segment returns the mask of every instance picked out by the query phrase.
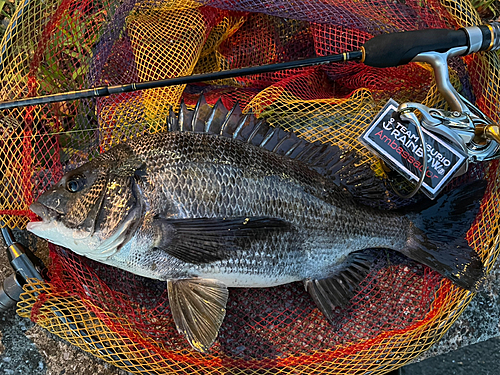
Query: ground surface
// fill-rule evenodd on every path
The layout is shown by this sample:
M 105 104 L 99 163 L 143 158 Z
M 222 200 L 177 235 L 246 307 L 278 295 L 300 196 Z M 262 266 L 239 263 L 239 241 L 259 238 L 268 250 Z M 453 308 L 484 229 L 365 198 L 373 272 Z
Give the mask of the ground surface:
M 423 355 L 420 362 L 405 366 L 401 371 L 402 375 L 500 375 L 500 302 L 498 294 L 500 290 L 500 265 L 498 261 L 494 269 L 489 275 L 483 290 L 478 293 L 460 317 L 445 335 L 442 340 Z
M 500 374 L 500 338 L 493 338 L 486 341 L 458 349 L 447 354 L 434 357 L 425 360 L 402 368 L 401 375 L 496 375 Z

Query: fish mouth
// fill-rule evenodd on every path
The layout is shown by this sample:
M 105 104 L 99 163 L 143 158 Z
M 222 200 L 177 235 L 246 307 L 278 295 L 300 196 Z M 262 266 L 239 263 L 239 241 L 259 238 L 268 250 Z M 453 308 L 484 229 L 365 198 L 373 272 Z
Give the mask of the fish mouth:
M 49 222 L 61 216 L 61 214 L 56 211 L 38 202 L 34 203 L 30 205 L 30 210 L 33 212 L 42 219 L 43 222 Z

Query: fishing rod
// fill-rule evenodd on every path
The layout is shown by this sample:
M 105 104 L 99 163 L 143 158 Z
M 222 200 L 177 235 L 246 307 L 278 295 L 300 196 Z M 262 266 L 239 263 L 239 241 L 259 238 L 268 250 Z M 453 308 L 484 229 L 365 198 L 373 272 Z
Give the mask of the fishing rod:
M 327 64 L 337 62 L 357 61 L 373 67 L 393 67 L 406 64 L 414 60 L 417 55 L 427 52 L 445 52 L 458 47 L 466 47 L 460 55 L 465 55 L 481 51 L 491 51 L 500 49 L 500 23 L 495 22 L 485 25 L 463 28 L 458 30 L 440 29 L 429 29 L 378 35 L 369 40 L 357 51 L 272 64 L 227 70 L 213 73 L 201 74 L 137 83 L 99 87 L 55 94 L 33 97 L 10 101 L 0 102 L 0 109 L 6 109 L 82 99 L 100 97 L 142 90 L 231 78 Z

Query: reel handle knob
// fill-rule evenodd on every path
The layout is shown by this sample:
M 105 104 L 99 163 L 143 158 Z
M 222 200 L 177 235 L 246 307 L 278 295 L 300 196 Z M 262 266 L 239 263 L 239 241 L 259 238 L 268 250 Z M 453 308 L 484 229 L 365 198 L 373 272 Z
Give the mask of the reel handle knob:
M 496 124 L 489 124 L 485 126 L 483 125 L 477 125 L 475 129 L 475 136 L 473 140 L 475 144 L 482 145 L 486 144 L 487 140 L 492 140 L 500 144 L 500 127 Z

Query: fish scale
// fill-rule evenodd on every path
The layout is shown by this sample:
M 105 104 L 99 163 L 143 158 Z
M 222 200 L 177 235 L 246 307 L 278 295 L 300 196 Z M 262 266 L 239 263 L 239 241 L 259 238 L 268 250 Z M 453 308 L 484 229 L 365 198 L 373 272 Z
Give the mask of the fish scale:
M 268 246 L 272 262 L 255 255 L 264 245 L 258 242 L 249 252 L 235 254 L 223 262 L 193 269 L 190 264 L 186 264 L 186 270 L 201 271 L 206 277 L 214 266 L 222 271 L 211 276 L 220 276 L 221 272 L 240 273 L 263 272 L 273 276 L 281 275 L 287 279 L 301 280 L 307 276 L 314 276 L 311 269 L 318 270 L 318 263 L 329 270 L 350 252 L 370 247 L 402 247 L 407 237 L 407 218 L 382 211 L 376 211 L 364 206 L 357 207 L 349 196 L 334 184 L 301 164 L 250 145 L 204 134 L 183 132 L 177 133 L 157 134 L 135 140 L 129 143 L 132 152 L 141 160 L 145 161 L 150 186 L 168 186 L 171 190 L 165 195 L 146 194 L 155 190 L 145 186 L 141 187 L 152 211 L 162 212 L 165 201 L 178 202 L 177 207 L 169 207 L 167 216 L 173 219 L 207 217 L 265 216 L 284 219 L 296 226 L 297 232 L 292 239 L 286 238 L 280 241 L 281 234 L 274 237 L 272 246 Z M 255 268 L 241 267 L 240 259 L 247 259 Z M 239 187 L 236 194 L 228 194 L 228 185 Z M 304 231 L 310 231 L 308 243 L 304 242 Z M 344 240 L 352 235 L 359 236 L 356 241 Z M 170 150 L 175 147 L 176 153 L 158 151 Z M 280 258 L 274 254 L 289 254 Z M 140 268 L 150 268 L 145 264 L 140 264 Z M 166 269 L 164 279 L 170 277 Z M 367 218 L 361 222 L 358 217 Z

